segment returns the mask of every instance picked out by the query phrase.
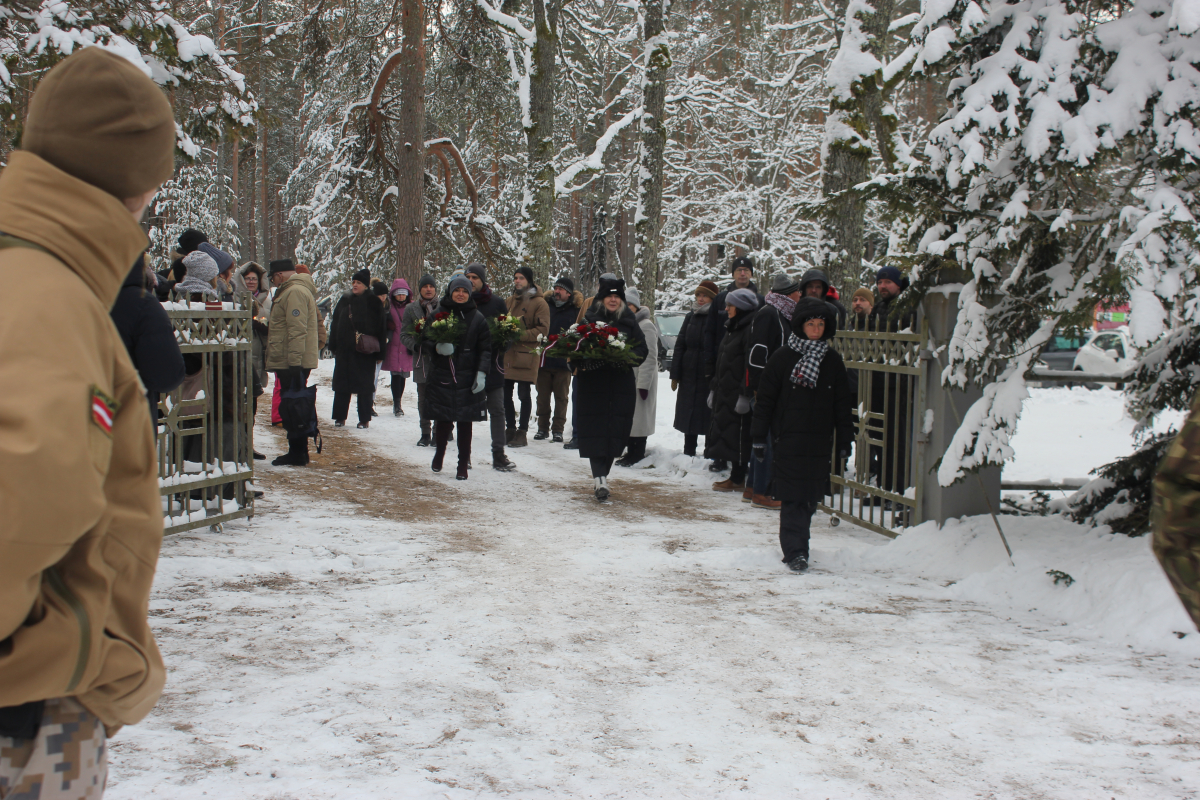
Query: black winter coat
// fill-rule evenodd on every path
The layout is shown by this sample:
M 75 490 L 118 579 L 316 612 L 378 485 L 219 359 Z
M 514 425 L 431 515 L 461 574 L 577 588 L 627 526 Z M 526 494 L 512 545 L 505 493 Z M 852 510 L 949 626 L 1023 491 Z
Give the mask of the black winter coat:
M 803 295 L 806 285 L 814 281 L 820 281 L 824 287 L 824 293 L 821 298 L 834 309 L 839 329 L 845 329 L 847 322 L 847 310 L 840 300 L 832 296 L 828 279 L 824 271 L 814 268 L 805 272 L 800 279 L 801 291 Z
M 771 355 L 784 345 L 791 332 L 791 322 L 775 307 L 764 302 L 763 306 L 755 313 L 749 334 L 750 341 L 747 360 L 748 383 L 751 391 L 757 391 L 761 376 Z
M 579 455 L 584 458 L 616 458 L 625 450 L 632 428 L 637 392 L 633 366 L 603 366 L 592 369 L 580 369 L 575 399 L 575 436 L 579 445 Z M 647 343 L 633 313 L 624 307 L 616 321 L 609 320 L 600 306 L 589 309 L 584 318 L 590 323 L 602 317 L 625 335 L 640 364 L 648 355 Z
M 461 316 L 465 324 L 463 336 L 450 357 L 436 354 L 435 343 L 422 341 L 423 357 L 432 359 L 426 387 L 426 394 L 430 416 L 434 421 L 471 422 L 481 420 L 487 401 L 486 390 L 477 394 L 472 391 L 477 372 L 484 371 L 488 376 L 495 370 L 492 355 L 491 336 L 485 317 L 478 311 L 472 299 L 458 307 L 445 296 L 436 313 L 447 312 Z
M 146 291 L 143 284 L 143 267 L 140 259 L 127 276 L 109 314 L 147 391 L 147 397 L 151 407 L 151 419 L 156 421 L 158 394 L 170 392 L 181 384 L 185 376 L 184 361 L 170 320 L 154 293 Z
M 801 355 L 785 345 L 772 356 L 761 378 L 754 411 L 751 435 L 754 442 L 765 442 L 769 432 L 773 448 L 771 497 L 784 501 L 814 501 L 824 495 L 831 471 L 831 457 L 836 436 L 837 450 L 848 452 L 853 441 L 852 402 L 847 373 L 841 355 L 830 347 L 821 362 L 816 387 L 808 388 L 792 382 L 791 375 Z
M 686 435 L 707 435 L 711 421 L 711 412 L 706 403 L 710 382 L 705 376 L 708 359 L 705 350 L 705 326 L 712 311 L 710 303 L 707 313 L 689 312 L 686 316 L 677 336 L 671 362 L 670 378 L 679 382 L 673 427 Z
M 477 309 L 483 317 L 485 321 L 507 312 L 507 306 L 504 299 L 495 295 L 490 287 L 485 284 L 484 288 L 477 292 L 473 293 L 473 300 Z M 504 352 L 492 353 L 489 347 L 491 361 L 488 369 L 485 390 L 489 392 L 493 390 L 504 386 L 503 364 Z
M 361 394 L 369 394 L 375 391 L 375 364 L 382 359 L 382 351 L 372 354 L 359 353 L 356 349 L 355 332 L 377 337 L 382 345 L 386 334 L 379 297 L 368 291 L 359 295 L 347 293 L 340 298 L 333 312 L 327 345 L 334 355 L 335 363 L 332 385 L 334 391 Z
M 886 414 L 890 428 L 901 426 L 907 421 L 909 398 L 914 385 L 911 376 L 875 372 L 858 376 L 871 381 L 871 412 Z M 876 303 L 867 319 L 867 330 L 895 332 L 916 327 L 916 313 L 911 312 L 895 320 L 889 318 L 897 299 L 893 298 L 883 299 Z
M 578 293 L 572 293 L 571 299 L 558 306 L 551 293 L 546 293 L 545 298 L 549 307 L 550 317 L 549 327 L 547 335 L 558 335 L 575 323 L 577 319 L 582 298 Z M 547 358 L 541 365 L 541 369 L 549 369 L 566 370 L 570 368 L 567 360 L 559 358 Z
M 739 396 L 749 397 L 751 393 L 748 387 L 746 362 L 750 343 L 749 333 L 751 325 L 758 312 L 746 312 L 739 310 L 735 318 L 727 320 L 726 333 L 721 342 L 717 358 L 715 375 L 709 385 L 714 394 L 710 427 L 705 442 L 704 457 L 717 460 L 727 460 L 737 464 L 746 464 L 751 453 L 750 426 L 751 414 L 737 414 L 736 407 Z
M 721 342 L 725 335 L 728 318 L 726 310 L 727 295 L 736 288 L 736 283 L 731 281 L 717 296 L 711 304 L 712 310 L 709 315 L 706 326 L 706 352 L 708 357 L 706 378 L 712 378 L 716 368 L 716 360 Z M 752 280 L 746 287 L 755 292 L 758 298 L 759 308 L 763 306 L 764 298 L 758 291 L 756 285 Z

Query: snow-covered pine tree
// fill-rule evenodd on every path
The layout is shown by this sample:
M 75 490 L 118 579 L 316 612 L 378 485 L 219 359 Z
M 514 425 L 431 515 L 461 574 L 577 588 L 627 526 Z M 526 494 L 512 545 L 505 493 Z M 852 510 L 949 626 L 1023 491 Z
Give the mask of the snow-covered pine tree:
M 1186 351 L 1174 344 L 1192 338 L 1200 311 L 1196 271 L 1196 190 L 1200 137 L 1193 120 L 1200 109 L 1200 17 L 1189 2 L 1137 0 L 1118 6 L 1063 0 L 925 2 L 905 58 L 913 72 L 948 81 L 948 109 L 922 149 L 901 170 L 874 179 L 872 189 L 904 214 L 891 254 L 913 266 L 915 300 L 945 272 L 963 276 L 957 322 L 950 341 L 941 343 L 945 386 L 981 385 L 985 395 L 969 410 L 939 468 L 938 479 L 945 486 L 986 464 L 1001 464 L 1013 454 L 1010 443 L 1026 394 L 1026 374 L 1057 327 L 1088 322 L 1097 303 L 1131 302 L 1131 334 L 1140 346 L 1150 345 L 1132 404 L 1144 416 L 1181 399 L 1198 379 L 1193 370 L 1184 379 L 1170 373 L 1170 353 Z

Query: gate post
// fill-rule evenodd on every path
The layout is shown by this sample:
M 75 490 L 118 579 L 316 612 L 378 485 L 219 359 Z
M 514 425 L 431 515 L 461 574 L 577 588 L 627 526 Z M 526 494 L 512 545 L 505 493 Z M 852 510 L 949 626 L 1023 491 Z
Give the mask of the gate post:
M 972 474 L 950 487 L 939 486 L 936 473 L 936 465 L 948 447 L 961 419 L 973 403 L 982 397 L 982 388 L 971 385 L 964 390 L 943 388 L 941 381 L 943 363 L 931 352 L 923 354 L 928 367 L 923 376 L 926 411 L 914 420 L 917 439 L 925 444 L 917 450 L 922 454 L 920 466 L 922 487 L 919 519 L 926 521 L 934 520 L 940 527 L 948 519 L 969 515 L 998 513 L 1000 508 L 1001 468 L 992 466 L 980 469 L 977 478 Z M 923 309 L 928 326 L 929 346 L 934 349 L 949 342 L 957 316 L 959 292 L 939 291 L 935 288 L 923 297 Z M 928 425 L 926 417 L 932 411 L 932 426 Z

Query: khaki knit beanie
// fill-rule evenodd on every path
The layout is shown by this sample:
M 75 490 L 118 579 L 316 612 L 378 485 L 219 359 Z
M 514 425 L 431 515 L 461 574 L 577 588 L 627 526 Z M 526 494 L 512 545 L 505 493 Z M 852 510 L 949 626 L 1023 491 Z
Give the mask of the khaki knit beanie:
M 870 289 L 866 287 L 860 287 L 852 294 L 852 299 L 862 297 L 869 303 L 874 304 L 875 300 L 874 296 Z
M 98 187 L 122 200 L 143 195 L 171 178 L 174 170 L 175 124 L 170 103 L 156 84 L 126 59 L 97 47 L 86 47 L 61 62 L 46 75 L 33 93 L 20 148 L 40 157 L 70 175 Z

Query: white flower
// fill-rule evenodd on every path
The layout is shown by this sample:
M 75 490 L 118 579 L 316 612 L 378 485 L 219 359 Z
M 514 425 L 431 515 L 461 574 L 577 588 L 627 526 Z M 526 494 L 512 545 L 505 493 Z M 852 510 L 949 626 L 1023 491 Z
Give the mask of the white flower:
M 616 348 L 621 349 L 625 349 L 626 345 L 625 342 L 618 339 L 614 339 L 610 342 L 610 346 Z

